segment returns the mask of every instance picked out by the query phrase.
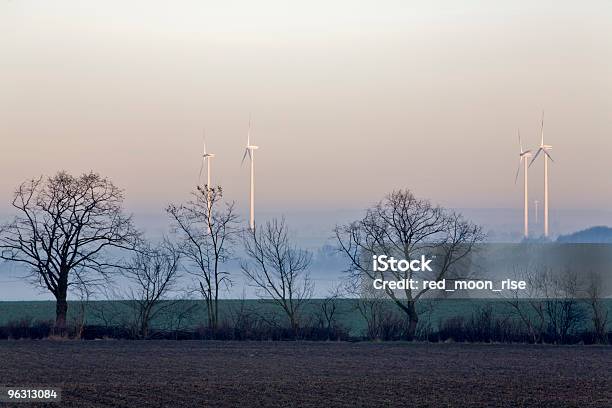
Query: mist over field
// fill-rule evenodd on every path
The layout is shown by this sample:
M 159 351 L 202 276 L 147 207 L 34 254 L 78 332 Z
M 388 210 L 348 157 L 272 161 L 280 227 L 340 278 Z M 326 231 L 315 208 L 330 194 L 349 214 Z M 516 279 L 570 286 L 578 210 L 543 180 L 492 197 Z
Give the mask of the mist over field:
M 328 294 L 330 289 L 341 282 L 346 276 L 344 272 L 347 266 L 346 259 L 336 251 L 337 243 L 333 237 L 332 230 L 335 225 L 352 221 L 362 215 L 364 210 L 356 209 L 334 210 L 306 210 L 296 211 L 279 209 L 278 212 L 261 212 L 261 223 L 282 213 L 286 218 L 297 244 L 309 250 L 313 255 L 313 263 L 310 268 L 311 276 L 316 283 L 315 290 L 316 297 L 323 297 Z M 520 227 L 522 212 L 518 209 L 485 209 L 470 208 L 457 210 L 473 221 L 482 225 L 487 234 L 487 243 L 509 243 L 518 242 L 522 239 Z M 22 279 L 24 272 L 22 266 L 0 261 L 0 300 L 49 300 L 53 297 L 46 292 L 32 286 Z M 560 235 L 574 232 L 592 225 L 612 225 L 612 211 L 602 210 L 558 210 L 552 214 L 551 221 L 552 228 Z M 157 213 L 133 213 L 135 222 L 151 239 L 157 240 L 170 232 L 168 216 L 161 211 Z M 235 259 L 227 263 L 227 269 L 233 272 L 234 285 L 222 294 L 224 298 L 256 297 L 254 289 L 248 285 L 240 269 L 240 259 Z M 489 271 L 488 276 L 504 276 L 505 271 Z M 182 281 L 186 285 L 192 284 L 188 276 Z M 3 217 L 4 222 L 11 218 L 5 213 Z M 237 257 L 241 254 L 239 245 Z

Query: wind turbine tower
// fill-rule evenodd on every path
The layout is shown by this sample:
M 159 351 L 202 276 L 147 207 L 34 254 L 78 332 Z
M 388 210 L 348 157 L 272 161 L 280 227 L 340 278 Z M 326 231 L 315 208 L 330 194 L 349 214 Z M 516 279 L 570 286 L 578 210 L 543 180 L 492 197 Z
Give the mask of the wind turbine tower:
M 249 226 L 252 231 L 255 227 L 254 214 L 254 202 L 255 186 L 254 175 L 255 177 L 254 168 L 254 151 L 258 149 L 259 147 L 255 145 L 251 144 L 251 139 L 250 135 L 251 131 L 251 121 L 249 118 L 249 124 L 247 136 L 247 143 L 244 154 L 242 160 L 243 163 L 248 154 L 250 161 L 250 209 Z
M 515 179 L 515 183 L 517 182 L 520 171 L 521 163 L 524 167 L 523 173 L 524 171 L 524 237 L 528 239 L 529 233 L 529 221 L 528 186 L 528 169 L 529 165 L 528 163 L 529 159 L 532 155 L 531 150 L 523 150 L 521 138 L 519 129 L 518 135 L 520 151 L 519 156 L 519 161 Z
M 541 152 L 545 153 L 544 154 L 544 236 L 547 237 L 549 236 L 549 198 L 548 175 L 548 159 L 554 161 L 550 155 L 548 151 L 552 150 L 552 145 L 548 145 L 544 143 L 544 112 L 542 113 L 541 130 L 541 143 L 539 148 L 532 160 L 529 166 L 531 166 Z

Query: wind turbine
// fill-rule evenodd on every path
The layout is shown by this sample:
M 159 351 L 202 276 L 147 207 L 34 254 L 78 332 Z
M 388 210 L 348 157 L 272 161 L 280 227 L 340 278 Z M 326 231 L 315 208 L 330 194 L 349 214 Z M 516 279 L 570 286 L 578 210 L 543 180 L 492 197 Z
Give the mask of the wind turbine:
M 548 159 L 554 161 L 550 155 L 548 151 L 552 150 L 552 145 L 548 145 L 544 143 L 544 112 L 542 112 L 541 131 L 541 142 L 540 146 L 532 160 L 529 166 L 531 166 L 537 158 L 542 151 L 544 154 L 544 236 L 547 237 L 549 236 L 549 221 L 548 212 L 549 208 L 548 185 Z
M 200 170 L 199 175 L 199 181 L 201 180 L 202 172 L 204 167 L 204 163 L 206 162 L 207 168 L 207 188 L 211 188 L 211 161 L 215 156 L 215 154 L 207 152 L 206 144 L 206 140 L 205 133 L 204 134 L 204 151 L 202 157 L 202 161 Z
M 211 170 L 211 161 L 216 155 L 208 152 L 206 146 L 206 135 L 204 130 L 203 140 L 204 138 L 204 149 L 202 157 L 202 161 L 199 176 L 198 183 L 200 182 L 202 173 L 204 167 L 204 163 L 206 162 L 207 170 L 207 183 L 205 187 L 206 189 L 207 218 L 208 227 L 208 231 L 212 234 L 212 228 L 211 224 L 212 220 L 212 201 Z M 200 189 L 200 187 L 197 188 Z
M 529 216 L 528 193 L 528 166 L 529 168 L 528 160 L 532 155 L 531 150 L 523 150 L 521 138 L 519 129 L 518 135 L 520 151 L 519 156 L 519 161 L 515 179 L 515 185 L 517 181 L 520 171 L 521 164 L 525 165 L 524 166 L 524 231 L 524 237 L 528 239 L 529 233 Z
M 249 124 L 247 136 L 247 143 L 244 154 L 242 160 L 242 164 L 248 154 L 250 161 L 250 218 L 249 225 L 251 230 L 254 230 L 255 225 L 254 218 L 254 187 L 255 189 L 254 180 L 254 151 L 260 147 L 251 144 L 251 139 L 250 135 L 251 131 L 251 120 L 249 117 Z

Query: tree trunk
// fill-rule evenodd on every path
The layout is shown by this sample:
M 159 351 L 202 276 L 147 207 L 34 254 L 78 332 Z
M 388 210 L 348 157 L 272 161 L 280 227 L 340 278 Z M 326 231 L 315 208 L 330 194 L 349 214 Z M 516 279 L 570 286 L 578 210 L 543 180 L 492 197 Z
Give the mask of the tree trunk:
M 213 299 L 212 310 L 213 311 L 212 318 L 212 329 L 215 334 L 218 327 L 218 294 L 219 293 L 215 292 L 215 298 Z
M 408 327 L 406 335 L 408 340 L 413 340 L 416 333 L 417 325 L 418 325 L 419 317 L 416 311 L 416 306 L 414 301 L 410 301 L 407 305 L 406 312 L 408 316 Z
M 293 339 L 294 340 L 296 340 L 298 338 L 298 334 L 299 328 L 297 321 L 294 315 L 292 314 L 290 317 L 290 322 L 292 331 Z
M 56 303 L 56 314 L 55 327 L 54 327 L 56 335 L 64 336 L 66 329 L 66 324 L 68 305 L 65 294 L 57 298 Z
M 66 329 L 68 305 L 67 301 L 68 281 L 68 271 L 61 270 L 57 289 L 54 294 L 56 298 L 56 317 L 54 329 L 54 335 L 65 336 L 66 334 Z
M 147 339 L 149 335 L 149 331 L 148 320 L 146 321 L 144 321 L 141 328 L 141 338 L 143 339 Z

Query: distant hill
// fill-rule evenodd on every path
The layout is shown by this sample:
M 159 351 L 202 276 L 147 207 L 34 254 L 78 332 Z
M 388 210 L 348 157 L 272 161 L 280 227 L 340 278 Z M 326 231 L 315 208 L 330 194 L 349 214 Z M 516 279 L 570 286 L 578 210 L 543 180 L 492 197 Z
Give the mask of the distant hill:
M 562 243 L 612 243 L 612 228 L 604 226 L 596 226 L 587 229 L 575 232 L 571 234 L 566 235 L 562 235 L 558 237 L 557 242 Z

